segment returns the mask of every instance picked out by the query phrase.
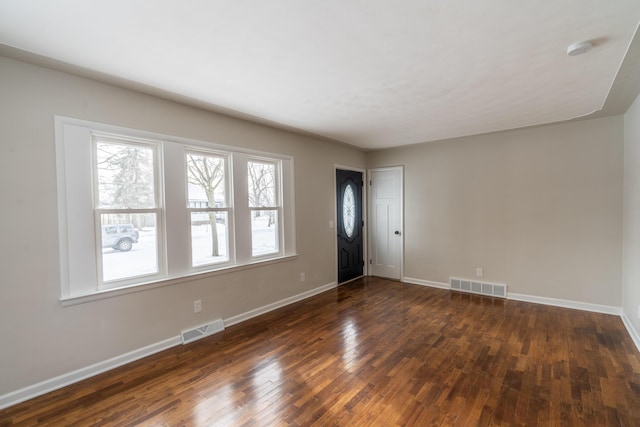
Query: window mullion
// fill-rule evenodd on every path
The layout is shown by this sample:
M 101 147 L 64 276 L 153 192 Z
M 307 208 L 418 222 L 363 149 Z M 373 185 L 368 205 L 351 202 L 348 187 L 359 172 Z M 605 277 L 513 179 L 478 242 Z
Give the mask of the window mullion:
M 101 214 L 133 214 L 140 213 L 138 214 L 149 213 L 159 213 L 162 209 L 158 208 L 136 209 L 107 209 L 101 208 L 103 209 L 95 209 L 94 212 Z
M 248 205 L 248 184 L 247 161 L 247 156 L 243 154 L 233 154 L 233 161 L 234 213 L 235 224 L 236 258 L 238 264 L 247 263 L 251 261 L 251 211 Z

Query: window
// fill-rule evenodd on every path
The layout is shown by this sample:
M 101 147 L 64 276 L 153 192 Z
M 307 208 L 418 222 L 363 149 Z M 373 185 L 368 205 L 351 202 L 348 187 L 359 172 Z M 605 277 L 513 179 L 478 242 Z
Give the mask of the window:
M 158 235 L 161 213 L 158 193 L 157 144 L 112 139 L 98 134 L 93 135 L 95 186 L 94 214 L 98 247 L 98 262 L 99 282 L 103 287 L 120 286 L 135 282 L 143 276 L 152 276 L 160 273 L 159 261 L 159 243 L 162 239 Z
M 259 257 L 279 252 L 280 240 L 279 234 L 280 206 L 278 190 L 279 184 L 277 163 L 258 160 L 251 160 L 247 162 L 248 182 L 248 199 L 250 212 L 251 226 L 252 257 Z
M 227 184 L 228 180 L 227 169 L 228 171 L 226 155 L 195 152 L 187 152 L 186 157 L 188 208 L 190 218 L 191 262 L 193 267 L 230 262 L 229 249 L 230 232 L 229 223 L 231 210 L 229 209 Z
M 61 280 L 63 300 L 94 299 L 113 291 L 127 292 L 134 287 L 181 283 L 181 278 L 197 274 L 210 274 L 267 261 L 286 259 L 295 255 L 295 224 L 293 194 L 293 158 L 286 156 L 252 151 L 63 117 L 56 117 L 56 161 L 57 165 Z

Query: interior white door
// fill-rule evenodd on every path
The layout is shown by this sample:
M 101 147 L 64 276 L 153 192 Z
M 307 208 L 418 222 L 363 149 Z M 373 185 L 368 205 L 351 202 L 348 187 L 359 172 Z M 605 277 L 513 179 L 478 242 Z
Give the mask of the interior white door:
M 388 168 L 374 169 L 369 171 L 370 191 L 370 221 L 370 274 L 372 275 L 400 280 L 401 276 L 402 254 L 402 218 L 401 214 L 402 202 L 402 167 Z

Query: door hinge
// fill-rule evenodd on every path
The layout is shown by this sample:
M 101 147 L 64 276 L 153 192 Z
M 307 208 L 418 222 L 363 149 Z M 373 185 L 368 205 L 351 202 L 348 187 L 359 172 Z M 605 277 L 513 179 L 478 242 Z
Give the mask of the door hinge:
M 372 183 L 372 180 L 369 180 L 369 184 L 371 187 Z
M 369 262 L 369 264 L 372 264 L 372 259 L 370 259 Z
M 362 220 L 362 225 L 360 226 L 364 227 L 364 220 Z
M 362 261 L 362 265 L 364 266 L 365 265 L 365 261 L 363 259 Z

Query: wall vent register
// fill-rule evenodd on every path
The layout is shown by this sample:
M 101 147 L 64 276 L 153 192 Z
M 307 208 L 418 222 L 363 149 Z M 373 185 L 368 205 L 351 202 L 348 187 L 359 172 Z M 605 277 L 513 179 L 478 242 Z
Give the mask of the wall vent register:
M 507 292 L 507 285 L 494 283 L 474 281 L 475 280 L 464 279 L 451 277 L 449 280 L 451 290 L 488 296 L 502 298 L 506 298 Z

